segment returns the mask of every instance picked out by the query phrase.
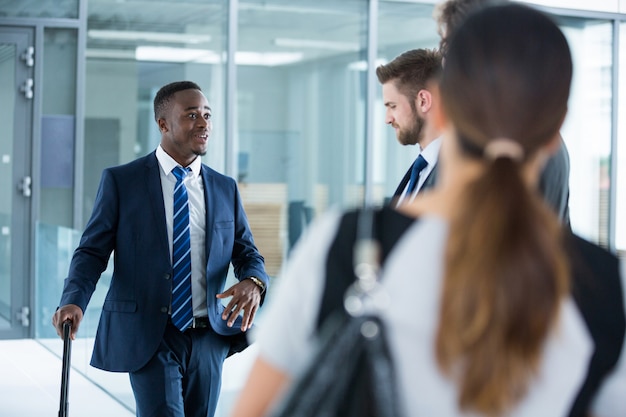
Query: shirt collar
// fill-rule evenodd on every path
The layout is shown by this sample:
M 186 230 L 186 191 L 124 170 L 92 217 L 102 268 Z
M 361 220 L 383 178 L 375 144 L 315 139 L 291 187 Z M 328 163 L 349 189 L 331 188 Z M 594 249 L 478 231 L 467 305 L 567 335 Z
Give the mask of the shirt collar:
M 168 176 L 174 168 L 179 165 L 170 155 L 165 152 L 161 145 L 158 145 L 156 152 L 156 156 L 160 166 L 163 171 Z M 196 157 L 191 164 L 188 165 L 192 172 L 194 177 L 200 176 L 201 164 L 201 157 Z
M 429 166 L 436 164 L 441 146 L 441 136 L 435 139 L 423 149 L 422 148 L 421 154 L 426 161 L 428 162 Z

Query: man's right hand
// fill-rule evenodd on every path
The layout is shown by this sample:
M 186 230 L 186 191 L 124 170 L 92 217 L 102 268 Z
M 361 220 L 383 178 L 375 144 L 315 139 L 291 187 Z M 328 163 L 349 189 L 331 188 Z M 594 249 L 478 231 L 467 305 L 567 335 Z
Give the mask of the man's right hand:
M 69 304 L 61 307 L 56 311 L 52 318 L 52 323 L 55 328 L 58 335 L 63 339 L 63 325 L 64 321 L 69 320 L 72 322 L 70 336 L 71 340 L 75 340 L 76 334 L 81 321 L 83 317 L 83 313 L 82 309 L 78 306 L 73 304 Z

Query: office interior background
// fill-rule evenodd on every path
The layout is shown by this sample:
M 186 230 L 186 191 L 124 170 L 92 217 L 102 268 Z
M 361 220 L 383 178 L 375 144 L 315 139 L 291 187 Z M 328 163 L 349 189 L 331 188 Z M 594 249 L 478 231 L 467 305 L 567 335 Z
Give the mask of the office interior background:
M 237 179 L 256 241 L 272 276 L 276 276 L 292 247 L 311 220 L 331 206 L 347 207 L 384 203 L 420 150 L 398 145 L 393 129 L 384 124 L 384 107 L 374 68 L 408 49 L 437 47 L 439 39 L 432 13 L 437 1 L 389 0 L 0 0 L 0 191 L 0 339 L 32 338 L 57 349 L 55 332 L 49 323 L 58 301 L 71 256 L 91 211 L 102 168 L 131 161 L 154 150 L 161 139 L 152 113 L 152 97 L 161 86 L 174 80 L 193 80 L 202 87 L 212 107 L 214 126 L 204 163 Z M 626 0 L 546 0 L 533 3 L 556 18 L 572 48 L 575 70 L 568 115 L 561 132 L 570 154 L 570 212 L 573 231 L 624 256 L 626 249 L 626 27 Z M 111 269 L 110 265 L 92 299 L 74 349 L 75 367 L 132 410 L 134 405 L 127 383 L 88 367 L 91 346 Z

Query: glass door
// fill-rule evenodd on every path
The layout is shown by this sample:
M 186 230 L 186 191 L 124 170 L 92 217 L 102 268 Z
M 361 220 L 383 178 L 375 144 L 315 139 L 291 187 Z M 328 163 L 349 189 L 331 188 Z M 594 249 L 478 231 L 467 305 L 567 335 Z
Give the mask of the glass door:
M 10 339 L 28 337 L 30 326 L 30 271 L 28 267 L 29 251 L 31 179 L 30 175 L 31 159 L 31 148 L 34 54 L 32 29 L 22 28 L 0 27 L 0 109 L 0 124 L 2 128 L 0 138 L 0 339 Z

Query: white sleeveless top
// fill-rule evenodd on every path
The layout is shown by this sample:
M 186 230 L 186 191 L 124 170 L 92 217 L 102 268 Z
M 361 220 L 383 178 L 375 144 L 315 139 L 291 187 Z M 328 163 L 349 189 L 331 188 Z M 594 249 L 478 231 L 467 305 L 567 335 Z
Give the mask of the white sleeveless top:
M 406 416 L 452 417 L 477 415 L 459 411 L 457 404 L 458 389 L 453 382 L 441 374 L 436 361 L 434 347 L 439 308 L 444 251 L 448 230 L 448 224 L 437 216 L 423 216 L 408 229 L 387 258 L 383 272 L 382 283 L 389 293 L 392 302 L 382 315 L 388 328 L 389 344 L 394 357 L 400 399 Z M 268 306 L 260 317 L 258 337 L 259 353 L 265 360 L 295 378 L 307 364 L 314 350 L 314 333 L 323 290 L 327 252 L 334 238 L 342 213 L 334 211 L 326 214 L 312 225 L 298 243 L 276 284 L 276 288 L 268 298 Z M 582 318 L 572 299 L 562 302 L 558 324 L 546 342 L 538 375 L 531 383 L 527 394 L 508 416 L 549 417 L 566 416 L 584 379 L 593 349 L 593 343 Z M 626 399 L 620 400 L 617 395 L 605 395 L 613 408 L 622 404 L 621 409 L 626 417 Z

